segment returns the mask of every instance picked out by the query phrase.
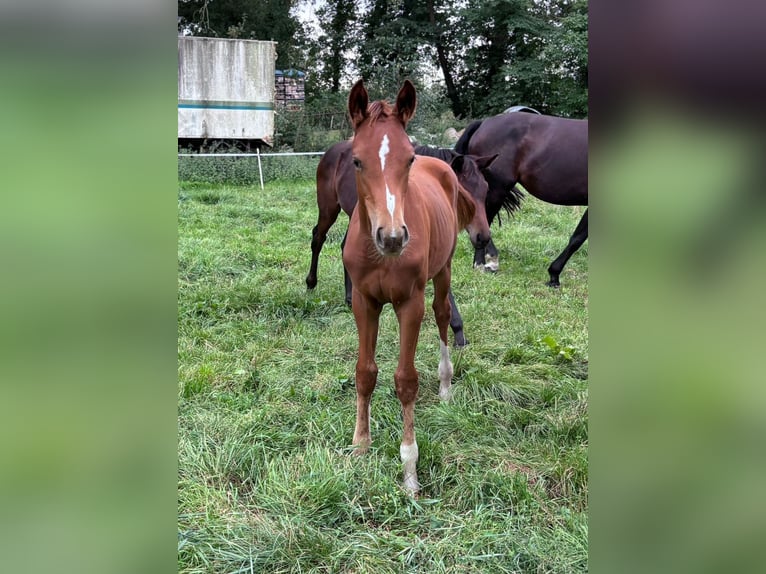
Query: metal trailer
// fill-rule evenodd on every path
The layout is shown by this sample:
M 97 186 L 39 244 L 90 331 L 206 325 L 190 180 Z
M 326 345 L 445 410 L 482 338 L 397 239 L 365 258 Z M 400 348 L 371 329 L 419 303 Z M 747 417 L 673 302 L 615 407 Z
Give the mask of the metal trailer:
M 178 133 L 179 147 L 189 147 L 198 151 L 221 151 L 232 149 L 248 151 L 253 145 L 259 153 L 262 145 L 271 145 L 274 131 L 275 74 L 276 42 L 267 41 L 179 36 L 178 41 Z

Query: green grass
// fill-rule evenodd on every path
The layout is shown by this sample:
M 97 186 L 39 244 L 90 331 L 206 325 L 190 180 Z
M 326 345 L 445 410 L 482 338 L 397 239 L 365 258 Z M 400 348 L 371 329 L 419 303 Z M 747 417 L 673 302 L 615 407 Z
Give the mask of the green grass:
M 416 359 L 421 381 L 416 413 L 421 495 L 415 500 L 402 491 L 399 452 L 402 415 L 392 386 L 398 351 L 396 320 L 389 306 L 382 315 L 378 349 L 379 381 L 372 403 L 373 446 L 365 457 L 349 455 L 355 417 L 353 377 L 357 346 L 354 318 L 344 304 L 340 244 L 347 223 L 344 214 L 333 228 L 320 258 L 318 287 L 307 293 L 304 282 L 310 259 L 310 232 L 316 221 L 314 182 L 307 179 L 270 181 L 265 189 L 185 182 L 179 184 L 179 343 L 179 486 L 178 567 L 180 572 L 587 572 L 587 243 L 570 261 L 561 276 L 562 287 L 555 291 L 546 286 L 548 264 L 563 248 L 583 211 L 526 200 L 522 212 L 493 231 L 501 256 L 498 274 L 482 274 L 472 269 L 472 249 L 465 233 L 460 238 L 453 266 L 453 288 L 471 345 L 452 356 L 455 369 L 453 400 L 447 404 L 438 401 L 438 338 L 429 299 Z

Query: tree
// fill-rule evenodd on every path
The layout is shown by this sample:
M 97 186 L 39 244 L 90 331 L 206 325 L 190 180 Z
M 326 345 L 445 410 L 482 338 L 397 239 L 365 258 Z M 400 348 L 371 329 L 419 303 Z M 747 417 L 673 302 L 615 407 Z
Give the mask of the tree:
M 586 117 L 588 109 L 588 0 L 559 0 L 551 4 L 551 16 L 554 26 L 544 53 L 544 58 L 550 79 L 551 113 L 558 115 L 577 117 Z
M 239 38 L 262 40 L 272 40 L 278 43 L 276 64 L 278 68 L 289 68 L 303 58 L 299 49 L 302 29 L 299 23 L 290 12 L 299 0 L 178 0 L 178 23 L 179 33 L 189 34 L 199 36 Z
M 452 111 L 455 117 L 463 117 L 465 110 L 464 105 L 456 84 L 453 72 L 454 66 L 452 57 L 456 51 L 454 37 L 454 33 L 449 33 L 452 28 L 450 20 L 454 6 L 448 1 L 435 2 L 434 0 L 428 0 L 427 4 L 428 12 L 428 38 L 433 46 L 436 54 L 436 60 L 444 78 L 447 97 L 449 98 Z
M 316 84 L 327 88 L 333 93 L 339 93 L 341 78 L 347 68 L 347 55 L 356 43 L 355 31 L 354 26 L 357 18 L 355 0 L 329 0 L 316 12 L 323 31 L 315 44 L 314 57 L 316 62 L 321 63 L 316 72 Z
M 427 19 L 427 11 L 420 1 L 414 0 L 373 0 L 371 9 L 362 20 L 359 62 L 359 72 L 366 82 L 371 96 L 395 93 L 406 78 L 413 80 L 416 85 L 421 84 L 421 66 L 427 60 L 422 53 L 425 44 L 423 27 Z

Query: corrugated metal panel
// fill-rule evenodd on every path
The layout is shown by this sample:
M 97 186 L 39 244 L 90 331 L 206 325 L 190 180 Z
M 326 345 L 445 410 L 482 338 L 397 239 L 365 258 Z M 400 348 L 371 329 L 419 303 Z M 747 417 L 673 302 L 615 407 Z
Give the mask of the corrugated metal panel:
M 221 39 L 214 38 L 178 37 L 178 138 L 238 139 L 260 139 L 270 143 L 274 130 L 274 75 L 276 55 L 276 43 L 263 41 Z

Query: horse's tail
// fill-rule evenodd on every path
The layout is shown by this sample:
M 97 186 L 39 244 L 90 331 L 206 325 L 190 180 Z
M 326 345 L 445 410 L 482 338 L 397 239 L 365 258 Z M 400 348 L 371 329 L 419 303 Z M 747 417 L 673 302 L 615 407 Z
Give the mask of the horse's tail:
M 457 210 L 457 215 L 459 230 L 464 230 L 473 219 L 476 213 L 475 205 L 471 196 L 467 190 L 463 186 L 458 183 Z
M 523 198 L 523 193 L 518 187 L 514 186 L 512 188 L 503 192 L 503 197 L 501 207 L 503 209 L 507 212 L 509 216 L 513 216 L 515 211 L 517 211 L 521 206 L 521 202 Z M 500 216 L 500 213 L 498 210 L 497 217 L 499 227 L 502 223 Z
M 476 120 L 467 126 L 462 134 L 454 146 L 454 151 L 463 155 L 468 153 L 468 144 L 475 131 L 479 128 L 483 121 L 484 120 Z

